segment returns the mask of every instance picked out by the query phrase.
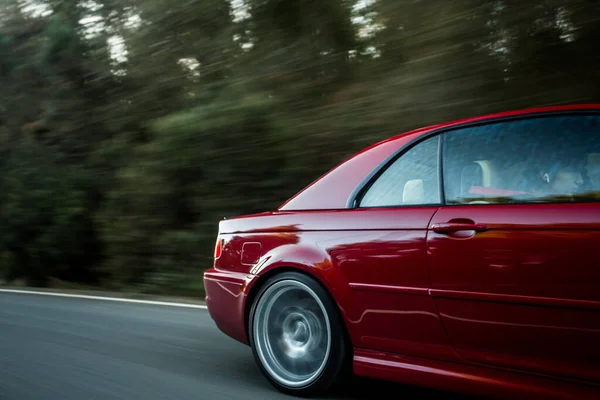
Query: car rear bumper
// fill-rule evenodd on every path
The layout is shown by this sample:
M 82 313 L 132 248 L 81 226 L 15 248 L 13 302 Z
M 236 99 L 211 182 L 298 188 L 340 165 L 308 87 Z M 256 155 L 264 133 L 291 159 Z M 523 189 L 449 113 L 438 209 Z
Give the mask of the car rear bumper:
M 210 269 L 204 273 L 204 285 L 206 293 L 205 301 L 210 315 L 215 322 L 217 326 L 222 332 L 241 343 L 248 344 L 245 326 L 245 308 L 248 284 L 252 281 L 253 275 L 230 272 L 226 272 Z

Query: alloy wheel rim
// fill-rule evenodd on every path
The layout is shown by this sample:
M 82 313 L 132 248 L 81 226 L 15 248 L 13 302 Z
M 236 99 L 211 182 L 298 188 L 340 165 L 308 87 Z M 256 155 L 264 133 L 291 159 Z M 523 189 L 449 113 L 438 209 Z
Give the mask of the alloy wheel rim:
M 331 348 L 331 328 L 325 307 L 315 292 L 305 284 L 294 280 L 284 280 L 276 283 L 269 287 L 260 298 L 255 312 L 253 334 L 257 354 L 262 364 L 272 378 L 281 384 L 290 387 L 299 387 L 306 386 L 318 379 L 325 367 Z

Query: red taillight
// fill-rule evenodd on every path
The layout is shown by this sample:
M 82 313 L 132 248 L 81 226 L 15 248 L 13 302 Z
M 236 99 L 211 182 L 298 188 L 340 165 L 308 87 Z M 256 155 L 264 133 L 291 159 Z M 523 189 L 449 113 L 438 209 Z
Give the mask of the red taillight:
M 214 254 L 214 258 L 217 259 L 221 256 L 222 250 L 222 239 L 218 238 L 217 239 L 215 246 Z

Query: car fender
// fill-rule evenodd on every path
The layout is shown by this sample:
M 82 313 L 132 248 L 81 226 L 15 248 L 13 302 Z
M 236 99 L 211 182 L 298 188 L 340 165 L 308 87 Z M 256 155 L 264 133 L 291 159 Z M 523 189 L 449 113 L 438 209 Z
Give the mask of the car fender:
M 247 318 L 253 301 L 261 285 L 272 276 L 280 272 L 295 271 L 304 273 L 312 277 L 322 284 L 337 305 L 346 327 L 349 327 L 349 321 L 355 318 L 354 296 L 347 278 L 335 264 L 327 252 L 323 249 L 315 246 L 300 245 L 296 244 L 280 246 L 263 255 L 257 264 L 250 272 L 255 276 L 248 285 L 246 289 L 248 294 L 246 301 Z M 353 342 L 352 332 L 348 332 Z

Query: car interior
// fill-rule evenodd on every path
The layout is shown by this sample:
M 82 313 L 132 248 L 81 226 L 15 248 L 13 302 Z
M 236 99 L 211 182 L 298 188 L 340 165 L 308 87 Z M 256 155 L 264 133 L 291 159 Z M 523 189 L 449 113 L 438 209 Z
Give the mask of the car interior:
M 519 189 L 527 185 L 528 173 L 530 166 L 526 161 L 518 161 L 508 165 L 497 160 L 489 159 L 482 159 L 469 162 L 460 169 L 460 184 L 458 198 L 463 199 L 465 204 L 487 204 L 495 202 L 500 197 L 510 198 L 514 196 L 526 194 L 527 193 Z M 434 204 L 438 194 L 437 179 L 408 179 L 402 188 L 402 205 Z M 588 184 L 592 190 L 600 190 L 600 153 L 593 153 L 588 155 L 586 167 L 584 173 L 588 179 Z M 452 191 L 457 189 L 447 188 Z

